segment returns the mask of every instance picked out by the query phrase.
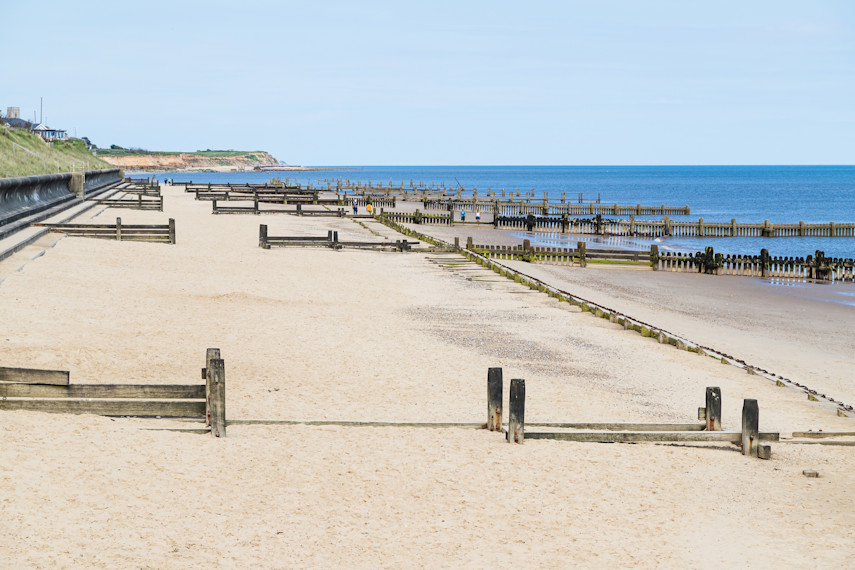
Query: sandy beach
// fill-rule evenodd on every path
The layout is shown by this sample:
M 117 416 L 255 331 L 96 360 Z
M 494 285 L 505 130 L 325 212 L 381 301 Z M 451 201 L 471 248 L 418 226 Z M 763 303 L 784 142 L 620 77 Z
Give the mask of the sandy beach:
M 498 434 L 479 429 L 281 425 L 231 425 L 226 438 L 142 429 L 167 421 L 0 411 L 0 478 L 6 487 L 0 531 L 8 567 L 103 567 L 184 568 L 203 564 L 226 567 L 686 567 L 851 566 L 855 549 L 855 446 L 773 443 L 771 460 L 750 459 L 726 444 L 602 444 L 531 440 L 511 446 Z M 336 229 L 341 239 L 403 238 L 377 222 L 279 215 L 213 216 L 208 202 L 197 202 L 178 187 L 164 187 L 164 213 L 94 208 L 78 221 L 154 223 L 176 218 L 177 245 L 66 238 L 54 233 L 0 263 L 0 355 L 3 365 L 70 370 L 72 383 L 197 383 L 207 347 L 220 347 L 226 364 L 228 420 L 336 420 L 438 422 L 485 422 L 487 368 L 503 366 L 506 397 L 510 378 L 526 379 L 526 421 L 695 421 L 707 386 L 722 387 L 724 428 L 739 429 L 743 397 L 759 400 L 761 431 L 855 431 L 855 418 L 838 416 L 834 407 L 714 360 L 657 343 L 480 268 L 453 254 L 258 248 L 258 225 L 267 223 L 270 235 L 322 235 Z M 750 361 L 854 403 L 852 306 L 822 300 L 827 291 L 798 293 L 749 279 L 525 265 L 526 273 Z M 818 479 L 801 475 L 805 468 L 819 471 Z

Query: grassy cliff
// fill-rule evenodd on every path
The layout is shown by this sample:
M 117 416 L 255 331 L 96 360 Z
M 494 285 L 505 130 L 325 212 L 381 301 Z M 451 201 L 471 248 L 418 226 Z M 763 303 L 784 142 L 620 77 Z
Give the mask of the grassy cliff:
M 14 129 L 0 125 L 0 178 L 46 174 L 65 172 L 115 168 L 112 165 L 94 156 L 87 150 L 84 142 L 78 139 L 71 139 L 55 142 L 50 146 L 38 136 L 22 129 Z

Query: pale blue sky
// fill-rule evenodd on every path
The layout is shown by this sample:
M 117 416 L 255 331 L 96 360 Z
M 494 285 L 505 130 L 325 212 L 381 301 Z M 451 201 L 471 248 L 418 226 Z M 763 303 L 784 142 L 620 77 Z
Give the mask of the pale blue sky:
M 4 0 L 0 9 L 0 108 L 19 106 L 30 119 L 45 97 L 45 123 L 88 137 L 101 146 L 116 144 L 157 150 L 264 149 L 290 164 L 321 165 L 402 164 L 852 164 L 855 160 L 855 1 L 536 1 L 328 2 L 224 1 L 72 2 L 48 0 L 32 3 Z

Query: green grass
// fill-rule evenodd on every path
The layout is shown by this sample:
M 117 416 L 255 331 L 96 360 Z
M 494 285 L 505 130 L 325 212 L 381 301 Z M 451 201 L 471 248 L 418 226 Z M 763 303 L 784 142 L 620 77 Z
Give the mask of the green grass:
M 0 178 L 37 175 L 65 172 L 115 168 L 87 151 L 83 141 L 78 139 L 68 139 L 64 141 L 57 141 L 51 146 L 42 141 L 40 137 L 25 130 L 8 128 L 0 126 Z
M 187 153 L 178 151 L 151 151 L 140 149 L 102 149 L 98 148 L 97 153 L 104 156 L 126 156 L 149 155 L 169 156 L 173 155 L 188 154 L 206 157 L 228 157 L 248 155 L 249 160 L 259 161 L 258 157 L 252 153 L 259 153 L 264 151 L 245 151 L 223 150 L 210 150 L 191 152 Z

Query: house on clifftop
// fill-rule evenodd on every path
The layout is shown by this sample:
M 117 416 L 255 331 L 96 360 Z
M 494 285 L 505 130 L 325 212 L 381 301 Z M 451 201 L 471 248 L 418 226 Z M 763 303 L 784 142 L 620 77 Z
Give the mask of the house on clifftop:
M 43 124 L 39 124 L 32 127 L 31 132 L 37 134 L 46 141 L 50 142 L 58 140 L 65 140 L 67 137 L 67 130 L 52 129 Z

